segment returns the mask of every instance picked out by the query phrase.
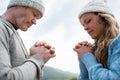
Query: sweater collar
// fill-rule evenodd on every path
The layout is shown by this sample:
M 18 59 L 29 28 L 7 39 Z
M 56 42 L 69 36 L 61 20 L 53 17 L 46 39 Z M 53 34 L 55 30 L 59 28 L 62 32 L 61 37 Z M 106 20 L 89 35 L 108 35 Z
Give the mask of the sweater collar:
M 18 29 L 14 24 L 9 21 L 7 22 L 11 23 L 15 30 L 19 30 Z

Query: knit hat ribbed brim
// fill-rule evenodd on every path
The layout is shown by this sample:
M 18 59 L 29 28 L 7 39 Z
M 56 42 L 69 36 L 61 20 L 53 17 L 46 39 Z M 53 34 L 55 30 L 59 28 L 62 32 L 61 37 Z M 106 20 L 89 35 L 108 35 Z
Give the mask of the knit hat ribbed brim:
M 8 3 L 8 8 L 13 6 L 18 5 L 29 7 L 33 8 L 39 11 L 42 15 L 43 16 L 45 10 L 44 3 L 43 4 L 42 0 L 10 0 L 9 5 Z
M 113 16 L 114 16 L 111 10 L 106 3 L 102 0 L 93 0 L 88 3 L 88 4 L 83 7 L 79 15 L 80 18 L 83 14 L 90 12 L 100 12 L 109 14 Z

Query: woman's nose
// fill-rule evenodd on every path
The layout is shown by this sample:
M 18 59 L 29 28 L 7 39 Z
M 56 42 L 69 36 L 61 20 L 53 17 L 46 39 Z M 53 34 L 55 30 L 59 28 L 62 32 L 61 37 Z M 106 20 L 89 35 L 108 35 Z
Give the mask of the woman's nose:
M 89 28 L 86 24 L 84 27 L 84 30 L 88 30 Z

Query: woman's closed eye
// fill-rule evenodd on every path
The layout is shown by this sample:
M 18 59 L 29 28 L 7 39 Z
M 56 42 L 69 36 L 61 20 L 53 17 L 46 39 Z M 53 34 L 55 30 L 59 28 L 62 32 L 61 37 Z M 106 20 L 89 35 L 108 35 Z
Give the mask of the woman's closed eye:
M 86 21 L 86 24 L 89 24 L 91 21 L 91 19 L 90 19 Z

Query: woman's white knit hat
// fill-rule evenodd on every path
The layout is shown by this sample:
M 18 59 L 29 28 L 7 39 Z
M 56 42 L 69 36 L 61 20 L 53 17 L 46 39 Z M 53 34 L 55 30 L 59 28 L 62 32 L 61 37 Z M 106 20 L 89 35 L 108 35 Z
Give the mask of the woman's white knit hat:
M 33 8 L 39 11 L 42 15 L 43 16 L 45 10 L 44 3 L 43 4 L 42 0 L 10 0 L 9 5 L 8 3 L 8 8 L 13 7 L 11 6 L 19 5 Z
M 86 5 L 83 7 L 79 15 L 80 18 L 83 14 L 84 14 L 88 12 L 100 12 L 109 14 L 113 16 L 114 16 L 111 10 L 105 2 L 105 0 L 93 0 L 91 1 Z

